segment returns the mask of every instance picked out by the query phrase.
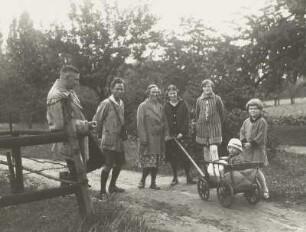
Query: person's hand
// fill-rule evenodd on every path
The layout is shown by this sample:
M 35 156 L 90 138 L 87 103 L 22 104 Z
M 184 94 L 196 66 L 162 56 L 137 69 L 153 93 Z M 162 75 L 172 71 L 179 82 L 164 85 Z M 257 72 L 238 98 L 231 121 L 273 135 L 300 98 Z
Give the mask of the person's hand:
M 181 139 L 183 136 L 180 132 L 177 136 L 177 139 Z
M 168 141 L 172 139 L 171 136 L 167 135 L 166 135 L 164 139 L 166 141 Z
M 247 149 L 249 149 L 251 147 L 251 143 L 244 143 L 244 147 Z
M 97 127 L 97 121 L 90 121 L 92 122 L 88 122 L 89 126 L 89 129 L 93 129 Z

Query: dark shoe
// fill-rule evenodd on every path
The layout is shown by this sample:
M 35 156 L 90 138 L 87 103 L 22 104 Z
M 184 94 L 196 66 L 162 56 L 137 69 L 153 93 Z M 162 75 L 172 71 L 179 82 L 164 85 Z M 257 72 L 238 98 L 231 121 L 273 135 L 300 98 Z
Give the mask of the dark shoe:
M 109 193 L 121 193 L 126 191 L 122 188 L 116 187 L 118 186 L 110 186 L 108 190 L 109 190 Z
M 197 182 L 190 177 L 188 177 L 187 180 L 187 184 L 196 184 Z
M 138 185 L 138 188 L 141 189 L 145 188 L 145 182 L 141 180 Z
M 150 185 L 150 188 L 156 190 L 160 190 L 161 188 L 156 185 L 156 183 L 154 183 Z
M 178 184 L 179 182 L 177 178 L 174 178 L 171 183 L 170 186 L 173 186 Z

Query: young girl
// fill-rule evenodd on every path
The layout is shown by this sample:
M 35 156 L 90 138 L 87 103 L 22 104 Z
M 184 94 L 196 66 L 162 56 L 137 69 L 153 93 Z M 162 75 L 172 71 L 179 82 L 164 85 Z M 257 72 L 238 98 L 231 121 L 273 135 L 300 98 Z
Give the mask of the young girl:
M 229 155 L 228 164 L 234 164 L 243 163 L 244 161 L 242 154 L 242 144 L 240 140 L 235 138 L 232 138 L 229 142 L 227 148 Z M 244 185 L 249 185 L 251 184 L 251 180 L 255 178 L 255 171 L 251 169 L 246 169 L 248 170 L 237 171 L 233 171 L 233 177 L 235 185 L 241 186 Z M 226 180 L 230 178 L 230 174 L 226 172 L 225 176 Z
M 173 174 L 173 179 L 170 185 L 173 186 L 179 183 L 177 175 L 177 169 L 180 164 L 184 168 L 186 176 L 186 180 L 188 184 L 195 184 L 195 182 L 190 175 L 190 162 L 187 157 L 183 153 L 176 143 L 172 138 L 176 138 L 182 142 L 185 142 L 187 138 L 189 122 L 189 109 L 186 101 L 182 99 L 178 96 L 178 88 L 174 85 L 168 85 L 166 94 L 169 100 L 165 103 L 164 108 L 165 115 L 167 121 L 166 134 L 170 136 L 166 142 L 166 154 L 165 152 L 166 161 L 170 163 L 172 168 Z
M 197 99 L 196 106 L 196 143 L 203 145 L 204 157 L 206 162 L 213 160 L 209 151 L 212 146 L 210 145 L 220 145 L 222 141 L 222 124 L 224 112 L 224 108 L 223 103 L 220 97 L 213 92 L 213 81 L 207 79 L 202 82 L 202 86 L 203 92 L 201 96 Z M 215 159 L 219 159 L 216 156 Z
M 249 118 L 245 120 L 240 130 L 240 140 L 242 141 L 244 148 L 243 155 L 245 160 L 252 161 L 262 162 L 266 167 L 268 164 L 267 156 L 266 154 L 267 132 L 267 123 L 265 119 L 261 115 L 263 107 L 263 103 L 258 99 L 252 99 L 247 103 L 246 108 L 250 116 Z M 266 182 L 263 172 L 259 169 L 259 180 L 261 187 L 264 199 L 269 199 L 269 193 Z

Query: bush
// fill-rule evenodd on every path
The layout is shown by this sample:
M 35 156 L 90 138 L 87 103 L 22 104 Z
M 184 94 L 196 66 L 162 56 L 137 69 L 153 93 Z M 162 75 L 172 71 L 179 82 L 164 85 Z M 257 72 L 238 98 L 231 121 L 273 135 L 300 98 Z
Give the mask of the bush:
M 277 117 L 272 117 L 272 120 L 271 120 L 274 125 L 287 126 L 301 126 L 306 125 L 306 117 L 304 116 L 281 116 Z

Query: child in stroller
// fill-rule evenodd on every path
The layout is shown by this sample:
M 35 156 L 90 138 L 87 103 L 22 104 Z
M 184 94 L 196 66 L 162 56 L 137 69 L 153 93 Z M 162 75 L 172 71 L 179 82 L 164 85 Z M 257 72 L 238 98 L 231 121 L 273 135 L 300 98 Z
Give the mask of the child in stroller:
M 200 197 L 204 200 L 208 200 L 209 196 L 209 188 L 217 188 L 217 194 L 219 202 L 225 207 L 230 207 L 234 200 L 234 195 L 237 193 L 243 193 L 247 200 L 251 204 L 255 204 L 259 201 L 260 197 L 260 186 L 257 179 L 258 169 L 262 164 L 257 162 L 244 162 L 243 158 L 241 154 L 242 150 L 242 144 L 240 140 L 234 138 L 230 140 L 227 148 L 229 153 L 229 157 L 222 157 L 218 160 L 216 160 L 211 162 L 210 161 L 204 176 L 198 180 L 198 192 Z

